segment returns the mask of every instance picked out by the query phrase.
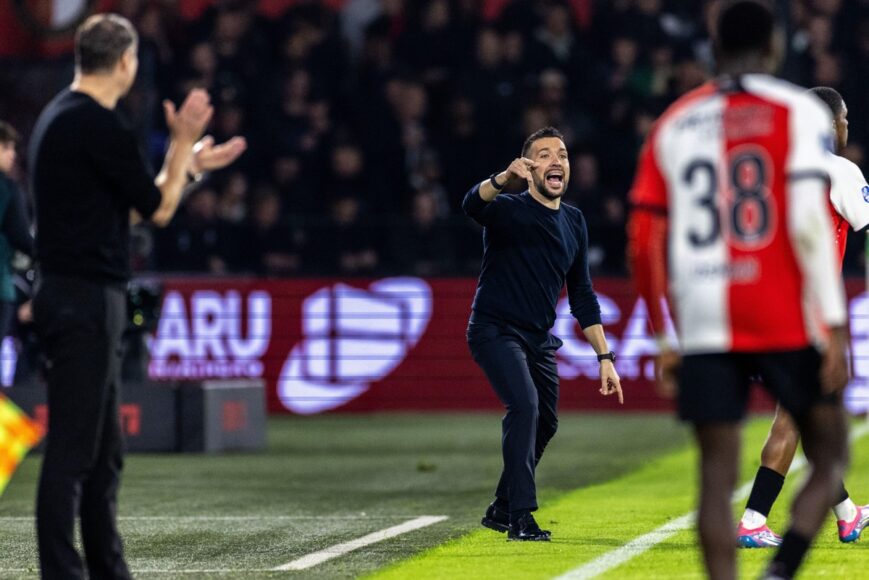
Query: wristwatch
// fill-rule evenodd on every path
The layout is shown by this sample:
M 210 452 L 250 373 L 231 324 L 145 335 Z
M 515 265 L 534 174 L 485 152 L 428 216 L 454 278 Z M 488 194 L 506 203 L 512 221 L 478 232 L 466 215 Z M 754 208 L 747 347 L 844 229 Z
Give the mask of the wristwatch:
M 496 177 L 499 173 L 493 173 L 490 177 L 489 179 L 490 183 L 495 189 L 499 191 L 503 189 L 505 185 L 498 184 Z
M 604 354 L 601 354 L 597 355 L 597 359 L 600 363 L 604 360 L 609 360 L 614 363 L 615 363 L 616 357 L 615 353 L 612 351 L 609 352 Z

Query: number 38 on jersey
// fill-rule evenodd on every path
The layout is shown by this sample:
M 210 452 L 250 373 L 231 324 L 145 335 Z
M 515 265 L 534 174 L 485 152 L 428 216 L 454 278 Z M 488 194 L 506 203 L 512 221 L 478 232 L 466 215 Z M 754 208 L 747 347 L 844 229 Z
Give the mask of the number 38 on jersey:
M 731 245 L 747 249 L 757 249 L 769 243 L 775 228 L 776 209 L 769 185 L 772 180 L 772 166 L 765 151 L 759 147 L 748 145 L 729 152 L 726 167 L 719 167 L 710 159 L 699 157 L 689 160 L 682 172 L 682 180 L 692 199 L 690 221 L 691 225 L 687 231 L 688 241 L 695 247 L 711 246 L 723 235 Z

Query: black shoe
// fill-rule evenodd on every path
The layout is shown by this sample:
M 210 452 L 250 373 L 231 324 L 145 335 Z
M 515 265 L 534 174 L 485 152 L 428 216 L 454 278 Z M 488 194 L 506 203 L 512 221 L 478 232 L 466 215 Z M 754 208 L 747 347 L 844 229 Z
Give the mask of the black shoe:
M 521 512 L 511 518 L 511 522 L 507 540 L 514 541 L 550 541 L 550 537 L 551 533 L 547 530 L 541 530 L 530 512 Z
M 498 532 L 503 533 L 509 530 L 510 517 L 508 512 L 500 509 L 493 503 L 488 507 L 484 516 L 480 522 L 483 526 Z

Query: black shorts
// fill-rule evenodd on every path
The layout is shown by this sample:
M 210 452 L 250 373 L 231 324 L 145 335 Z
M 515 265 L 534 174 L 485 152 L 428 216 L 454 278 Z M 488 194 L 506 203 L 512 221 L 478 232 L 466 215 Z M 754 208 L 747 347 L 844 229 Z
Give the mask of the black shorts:
M 819 375 L 822 358 L 819 352 L 812 347 L 798 350 L 758 353 L 724 353 L 685 355 L 679 374 L 678 414 L 681 419 L 695 423 L 720 422 L 740 422 L 745 416 L 751 385 L 760 377 L 762 386 L 793 416 L 798 417 L 817 404 L 837 403 L 839 395 L 822 395 Z

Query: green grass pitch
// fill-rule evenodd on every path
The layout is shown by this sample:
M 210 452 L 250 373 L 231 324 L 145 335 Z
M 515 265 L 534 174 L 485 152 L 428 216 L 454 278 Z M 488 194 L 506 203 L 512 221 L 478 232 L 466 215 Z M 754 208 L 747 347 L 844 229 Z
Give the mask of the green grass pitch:
M 669 416 L 631 414 L 565 415 L 537 475 L 542 504 L 538 520 L 554 531 L 553 543 L 528 545 L 505 542 L 505 536 L 478 527 L 500 470 L 499 415 L 493 414 L 396 415 L 337 415 L 309 418 L 271 418 L 268 450 L 257 454 L 199 455 L 128 455 L 120 506 L 120 526 L 125 539 L 128 560 L 137 578 L 326 578 L 366 576 L 394 578 L 552 578 L 612 550 L 694 508 L 694 457 L 688 431 Z M 37 575 L 32 513 L 40 456 L 32 456 L 22 465 L 0 502 L 0 578 L 33 578 Z M 692 531 L 683 531 L 603 576 L 607 578 L 700 578 L 699 554 Z M 407 521 L 422 515 L 447 515 L 450 519 L 355 551 L 303 571 L 277 572 L 269 570 L 303 556 Z M 865 545 L 840 546 L 831 517 L 803 575 L 839 577 L 864 565 Z M 854 466 L 847 483 L 857 501 L 869 499 L 869 437 L 853 447 Z M 752 476 L 769 418 L 754 420 L 746 433 L 743 479 Z M 742 551 L 740 557 L 743 577 L 756 577 L 770 552 Z M 773 513 L 770 524 L 780 531 L 788 513 L 782 501 Z M 788 499 L 800 476 L 786 483 L 783 500 Z

